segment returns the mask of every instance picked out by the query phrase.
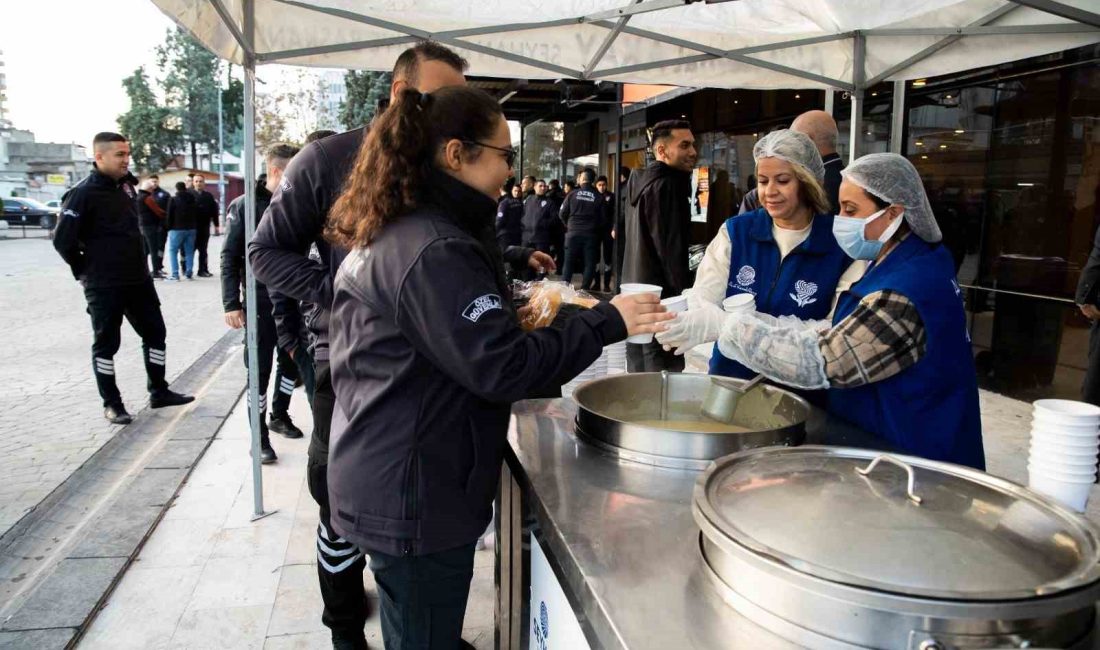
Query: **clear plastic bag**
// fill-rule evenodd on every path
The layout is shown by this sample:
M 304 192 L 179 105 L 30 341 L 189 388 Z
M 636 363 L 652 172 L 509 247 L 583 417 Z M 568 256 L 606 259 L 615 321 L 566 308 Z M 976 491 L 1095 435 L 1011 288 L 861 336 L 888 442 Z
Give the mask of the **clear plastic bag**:
M 541 280 L 528 282 L 514 282 L 513 287 L 513 297 L 519 314 L 521 327 L 527 332 L 546 326 L 561 327 L 566 319 L 580 310 L 594 307 L 599 301 L 586 292 L 577 290 L 567 283 L 559 281 Z

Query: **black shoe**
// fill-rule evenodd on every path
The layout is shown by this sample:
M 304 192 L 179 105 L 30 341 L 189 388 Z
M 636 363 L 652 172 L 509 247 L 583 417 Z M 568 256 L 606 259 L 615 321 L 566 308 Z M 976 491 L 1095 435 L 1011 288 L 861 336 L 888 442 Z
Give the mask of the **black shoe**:
M 120 403 L 116 405 L 110 405 L 105 408 L 104 417 L 112 423 L 117 424 L 125 425 L 132 422 L 132 416 L 128 413 L 123 405 Z
M 261 464 L 271 464 L 276 462 L 278 458 L 274 450 L 267 441 L 261 440 Z
M 353 636 L 334 633 L 332 635 L 332 644 L 333 650 L 367 650 L 369 647 L 363 635 Z
M 156 409 L 173 406 L 183 405 L 194 401 L 194 397 L 177 393 L 168 389 L 164 389 L 151 394 L 150 403 L 150 407 Z
M 288 414 L 280 415 L 276 415 L 272 414 L 269 418 L 268 430 L 272 432 L 278 433 L 289 439 L 298 439 L 304 436 L 303 432 L 293 423 Z
M 208 278 L 213 277 L 213 274 L 212 274 L 207 271 L 199 271 L 197 275 L 199 276 L 197 277 Z
M 158 280 L 163 280 L 165 279 L 165 275 L 161 272 L 158 271 L 153 274 L 153 279 Z

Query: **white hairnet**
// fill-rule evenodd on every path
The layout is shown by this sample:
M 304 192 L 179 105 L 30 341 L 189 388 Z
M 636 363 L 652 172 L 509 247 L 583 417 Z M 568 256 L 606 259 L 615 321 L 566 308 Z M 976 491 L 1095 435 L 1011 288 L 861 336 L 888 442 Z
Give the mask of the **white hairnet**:
M 762 138 L 754 145 L 753 152 L 754 161 L 758 161 L 764 158 L 778 158 L 802 167 L 821 183 L 824 179 L 824 166 L 821 156 L 812 140 L 805 134 L 787 129 L 770 132 Z
M 843 177 L 884 201 L 905 207 L 904 218 L 913 232 L 924 241 L 934 243 L 942 240 L 942 235 L 929 203 L 919 174 L 913 165 L 903 156 L 893 153 L 875 153 L 862 156 L 841 172 Z

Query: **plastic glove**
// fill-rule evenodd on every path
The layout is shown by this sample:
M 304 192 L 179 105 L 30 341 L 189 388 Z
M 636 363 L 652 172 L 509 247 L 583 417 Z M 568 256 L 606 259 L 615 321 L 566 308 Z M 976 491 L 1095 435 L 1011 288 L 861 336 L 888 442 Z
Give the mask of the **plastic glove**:
M 820 333 L 829 329 L 829 321 L 804 321 L 790 317 L 777 317 L 750 311 L 733 314 L 724 324 L 718 340 L 719 351 L 725 356 L 738 362 L 776 382 L 803 389 L 827 389 L 829 384 L 824 367 L 824 358 L 819 347 Z
M 675 319 L 669 322 L 668 329 L 656 334 L 657 341 L 663 345 L 666 351 L 675 348 L 675 355 L 683 355 L 689 350 L 699 345 L 717 340 L 721 334 L 727 315 L 719 306 L 705 302 L 696 308 L 688 311 L 679 313 Z

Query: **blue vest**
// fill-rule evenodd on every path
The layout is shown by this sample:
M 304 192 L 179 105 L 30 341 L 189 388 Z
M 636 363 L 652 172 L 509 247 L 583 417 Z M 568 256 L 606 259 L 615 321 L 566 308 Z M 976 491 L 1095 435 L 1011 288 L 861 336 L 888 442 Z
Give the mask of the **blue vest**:
M 832 233 L 833 215 L 816 215 L 811 223 L 810 236 L 780 261 L 780 251 L 773 237 L 772 220 L 764 208 L 730 218 L 725 223 L 731 242 L 730 272 L 726 290 L 727 297 L 740 293 L 752 293 L 756 298 L 756 311 L 774 316 L 794 316 L 804 320 L 820 320 L 828 316 L 839 279 L 852 262 L 838 245 Z M 746 378 L 754 377 L 756 373 L 743 365 L 722 355 L 716 344 L 709 365 L 709 374 Z M 804 396 L 823 405 L 825 401 L 824 391 L 798 391 Z
M 914 304 L 926 330 L 926 353 L 916 364 L 885 380 L 854 388 L 834 388 L 829 390 L 828 411 L 851 422 L 870 434 L 880 436 L 904 453 L 981 469 L 985 467 L 976 373 L 960 290 L 956 281 L 952 257 L 942 244 L 929 244 L 912 234 L 840 298 L 833 320 L 834 325 L 852 313 L 862 298 L 874 292 L 889 289 L 907 297 Z

